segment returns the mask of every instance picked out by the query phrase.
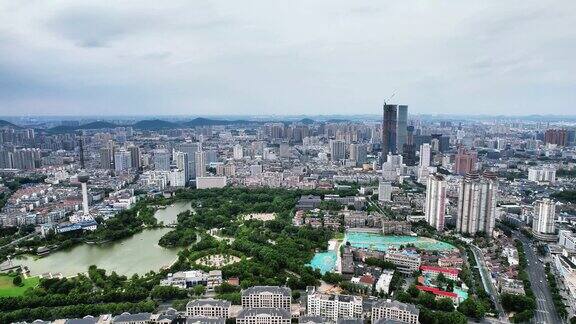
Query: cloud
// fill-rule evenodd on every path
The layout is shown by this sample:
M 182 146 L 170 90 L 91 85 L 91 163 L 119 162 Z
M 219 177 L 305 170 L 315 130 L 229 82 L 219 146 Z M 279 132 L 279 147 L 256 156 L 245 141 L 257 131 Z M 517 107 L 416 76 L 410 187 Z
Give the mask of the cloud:
M 134 17 L 123 15 L 120 13 L 95 7 L 76 7 L 65 10 L 50 18 L 46 25 L 49 30 L 81 47 L 105 47 L 109 42 L 120 39 L 124 35 L 139 28 L 139 19 L 131 19 Z
M 550 7 L 537 0 L 503 2 L 494 0 L 475 0 L 464 3 L 456 0 L 399 2 L 368 0 L 360 4 L 342 0 L 295 0 L 288 2 L 257 0 L 235 1 L 199 1 L 177 0 L 162 2 L 144 0 L 139 2 L 62 0 L 57 2 L 7 0 L 0 4 L 0 115 L 27 113 L 57 114 L 99 111 L 120 114 L 164 113 L 169 114 L 280 114 L 379 113 L 382 98 L 397 90 L 396 100 L 409 104 L 411 112 L 432 113 L 497 112 L 524 104 L 510 113 L 535 113 L 542 109 L 536 102 L 547 101 L 553 113 L 569 113 L 575 105 L 576 65 L 572 62 L 576 52 L 576 1 L 561 1 Z M 517 99 L 528 89 L 540 97 L 536 100 Z

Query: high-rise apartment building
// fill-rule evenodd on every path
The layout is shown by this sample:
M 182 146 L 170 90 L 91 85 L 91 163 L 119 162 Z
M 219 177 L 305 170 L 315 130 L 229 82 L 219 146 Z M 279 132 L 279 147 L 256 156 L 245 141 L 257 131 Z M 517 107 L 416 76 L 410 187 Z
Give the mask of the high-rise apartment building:
M 157 149 L 153 151 L 153 159 L 154 169 L 157 170 L 166 171 L 170 171 L 170 153 L 165 149 Z
M 116 150 L 115 154 L 114 155 L 115 167 L 115 171 L 120 172 L 126 171 L 132 168 L 132 162 L 131 155 L 129 151 L 123 148 Z
M 535 208 L 535 213 L 536 215 L 533 220 L 533 224 L 532 229 L 535 234 L 555 234 L 555 202 L 550 199 L 545 198 L 538 202 Z
M 528 180 L 536 182 L 546 182 L 552 184 L 556 183 L 556 168 L 553 166 L 543 166 L 539 167 L 528 168 Z
M 131 160 L 131 167 L 136 170 L 140 169 L 141 167 L 141 152 L 139 147 L 134 145 L 128 147 L 128 151 L 130 152 Z
M 474 172 L 468 174 L 462 179 L 459 192 L 458 207 L 458 213 L 456 225 L 456 231 L 462 233 L 473 235 L 483 232 L 492 237 L 495 222 L 498 191 L 498 181 L 496 175 L 491 172 L 485 172 L 481 175 Z
M 446 182 L 443 176 L 439 174 L 431 174 L 428 178 L 427 184 L 425 212 L 426 220 L 430 226 L 435 228 L 439 231 L 444 231 L 444 223 L 446 204 Z
M 112 169 L 114 166 L 114 149 L 109 147 L 103 147 L 99 149 L 100 155 L 100 167 L 103 169 Z
M 547 129 L 544 135 L 544 142 L 548 144 L 554 144 L 560 146 L 566 146 L 568 143 L 568 131 L 564 129 Z
M 189 164 L 189 158 L 188 154 L 184 152 L 176 151 L 174 154 L 174 159 L 176 166 L 177 170 L 182 170 L 184 173 L 185 182 L 186 182 L 190 179 L 188 166 Z
M 350 147 L 350 160 L 354 161 L 356 165 L 356 166 L 360 166 L 366 162 L 367 154 L 367 150 L 365 145 L 363 144 L 350 144 L 349 149 Z
M 473 171 L 475 171 L 476 167 L 477 159 L 477 152 L 468 152 L 464 147 L 459 147 L 457 153 L 455 156 L 454 169 L 454 173 L 460 175 L 464 175 Z
M 244 153 L 243 148 L 241 144 L 236 144 L 233 148 L 233 157 L 235 160 L 239 160 L 243 159 L 244 155 Z
M 330 140 L 329 145 L 330 149 L 331 159 L 333 161 L 339 161 L 345 159 L 346 155 L 346 142 L 341 140 Z
M 187 154 L 188 155 L 187 180 L 188 182 L 192 179 L 196 178 L 196 168 L 195 157 L 196 152 L 200 150 L 201 145 L 197 142 L 185 142 L 180 144 L 176 148 L 177 150 Z
M 206 155 L 204 151 L 200 150 L 200 151 L 195 152 L 195 169 L 196 167 L 195 174 L 196 178 L 201 177 L 205 177 L 206 175 Z

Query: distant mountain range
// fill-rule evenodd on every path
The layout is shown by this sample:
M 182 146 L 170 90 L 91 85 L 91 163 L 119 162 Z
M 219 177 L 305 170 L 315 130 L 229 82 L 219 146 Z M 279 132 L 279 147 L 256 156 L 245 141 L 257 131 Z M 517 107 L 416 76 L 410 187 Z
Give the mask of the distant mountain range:
M 4 120 L 0 120 L 0 127 L 8 127 L 15 128 L 19 128 L 21 127 L 14 124 Z
M 158 130 L 174 128 L 188 127 L 209 126 L 232 125 L 252 124 L 260 122 L 241 120 L 223 120 L 203 118 L 196 118 L 189 121 L 181 122 L 174 122 L 158 119 L 142 120 L 132 124 L 119 124 L 103 121 L 98 121 L 85 124 L 78 126 L 58 126 L 47 129 L 48 132 L 53 133 L 68 133 L 80 130 L 97 129 L 109 129 L 119 127 L 133 127 L 134 129 L 145 130 Z M 0 127 L 2 126 L 2 122 L 18 127 L 18 126 L 12 124 L 4 121 L 0 121 Z

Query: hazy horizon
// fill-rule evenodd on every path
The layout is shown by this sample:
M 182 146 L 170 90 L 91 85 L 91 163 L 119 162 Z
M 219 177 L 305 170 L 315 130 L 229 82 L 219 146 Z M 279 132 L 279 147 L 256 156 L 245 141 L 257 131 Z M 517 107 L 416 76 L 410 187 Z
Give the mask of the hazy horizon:
M 281 3 L 259 0 L 237 2 L 197 1 L 139 2 L 134 4 L 94 1 L 25 2 L 10 0 L 0 2 L 0 117 L 53 116 L 271 116 L 380 115 L 383 101 L 396 93 L 391 101 L 409 105 L 410 114 L 488 116 L 573 115 L 576 107 L 576 17 L 576 2 L 502 1 L 381 2 L 311 1 L 300 0 Z

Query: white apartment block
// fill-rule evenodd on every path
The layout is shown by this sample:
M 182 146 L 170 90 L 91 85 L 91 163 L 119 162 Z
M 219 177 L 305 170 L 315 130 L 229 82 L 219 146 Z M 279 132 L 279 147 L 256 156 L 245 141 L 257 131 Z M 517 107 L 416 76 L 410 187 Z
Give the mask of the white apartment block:
M 290 311 L 282 308 L 245 308 L 241 310 L 236 318 L 236 323 L 239 324 L 291 324 L 291 316 Z
M 186 308 L 186 316 L 189 317 L 199 317 L 197 316 L 212 318 L 228 318 L 231 305 L 232 304 L 228 301 L 213 299 L 200 299 L 196 300 L 193 300 L 187 303 Z
M 385 320 L 396 321 L 402 323 L 414 324 L 418 324 L 419 318 L 419 311 L 415 306 L 411 304 L 407 304 L 396 301 L 386 300 L 380 300 L 373 305 L 371 313 L 371 322 L 375 323 L 379 320 Z
M 278 308 L 290 311 L 291 307 L 291 288 L 274 286 L 254 286 L 241 291 L 242 299 L 242 308 Z
M 340 318 L 362 318 L 363 310 L 362 297 L 358 296 L 343 295 L 325 294 L 317 293 L 314 287 L 308 287 L 307 304 L 307 315 L 320 316 L 333 321 L 336 321 Z

